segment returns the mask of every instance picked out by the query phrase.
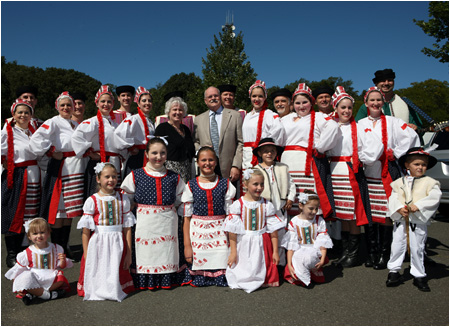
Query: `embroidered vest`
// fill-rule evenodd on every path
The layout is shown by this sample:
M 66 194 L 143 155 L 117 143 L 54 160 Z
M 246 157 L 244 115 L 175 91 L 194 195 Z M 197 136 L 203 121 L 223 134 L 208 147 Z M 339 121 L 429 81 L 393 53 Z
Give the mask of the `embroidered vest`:
M 159 177 L 150 176 L 145 172 L 144 167 L 133 171 L 136 190 L 135 195 L 135 202 L 140 204 L 153 205 L 161 205 L 166 206 L 174 204 L 176 199 L 176 191 L 178 183 L 178 174 L 168 169 L 166 175 Z
M 411 199 L 413 204 L 419 200 L 420 200 L 427 196 L 433 187 L 437 184 L 440 188 L 440 183 L 434 179 L 428 176 L 424 176 L 420 178 L 415 178 L 412 186 L 412 190 L 411 194 L 412 198 L 407 200 L 406 198 L 404 189 L 408 189 L 408 185 L 405 177 L 400 178 L 396 180 L 391 184 L 392 188 L 398 194 L 399 200 L 403 203 L 405 203 Z
M 193 213 L 194 215 L 203 216 L 208 216 L 227 215 L 224 208 L 225 204 L 225 197 L 228 187 L 228 179 L 220 178 L 220 176 L 217 185 L 212 189 L 202 189 L 198 182 L 198 178 L 189 181 L 189 186 L 194 198 Z

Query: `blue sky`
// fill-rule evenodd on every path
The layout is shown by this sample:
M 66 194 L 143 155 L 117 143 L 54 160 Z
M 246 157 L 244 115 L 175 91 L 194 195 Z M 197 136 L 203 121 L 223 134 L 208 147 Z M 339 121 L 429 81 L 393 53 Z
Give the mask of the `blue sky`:
M 225 22 L 227 12 L 233 12 L 236 32 L 243 32 L 246 52 L 255 71 L 268 87 L 276 85 L 281 87 L 298 79 L 319 80 L 333 76 L 340 76 L 346 80 L 352 80 L 354 88 L 359 91 L 372 86 L 373 73 L 378 69 L 391 68 L 396 72 L 396 88 L 408 87 L 412 82 L 419 82 L 431 78 L 448 81 L 449 66 L 425 55 L 420 51 L 424 46 L 431 47 L 434 40 L 413 23 L 413 18 L 428 20 L 428 2 L 421 1 L 327 2 L 318 1 L 312 2 L 244 2 L 238 1 L 214 2 L 31 2 L 1 1 L 1 54 L 8 61 L 16 60 L 19 64 L 44 68 L 51 67 L 74 69 L 106 83 L 118 85 L 128 84 L 150 88 L 164 82 L 174 74 L 192 72 L 201 77 L 202 58 Z

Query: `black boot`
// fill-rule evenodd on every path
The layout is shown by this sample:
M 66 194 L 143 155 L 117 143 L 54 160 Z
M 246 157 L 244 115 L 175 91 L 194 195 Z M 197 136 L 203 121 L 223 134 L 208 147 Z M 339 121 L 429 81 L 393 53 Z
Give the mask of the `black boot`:
M 61 245 L 61 242 L 62 228 L 51 228 L 51 239 L 52 243 L 56 244 Z
M 330 248 L 327 252 L 329 259 L 337 259 L 341 256 L 342 250 L 342 240 L 337 240 L 333 238 L 332 237 L 333 246 L 331 250 Z
M 367 251 L 367 258 L 365 263 L 365 267 L 373 267 L 374 263 L 378 261 L 377 253 L 378 253 L 377 247 L 378 225 L 379 224 L 374 224 L 370 226 L 366 224 L 364 227 L 365 235 Z
M 5 243 L 7 251 L 6 262 L 7 267 L 11 268 L 15 265 L 16 261 L 16 257 L 19 252 L 21 252 L 21 245 L 23 237 L 24 234 L 15 234 L 13 235 L 5 235 L 4 240 L 5 238 Z
M 379 258 L 378 262 L 372 267 L 377 270 L 382 270 L 387 268 L 387 264 L 389 260 L 390 256 L 390 252 L 392 240 L 393 226 L 380 225 L 379 227 L 380 237 L 380 247 L 381 249 Z
M 73 259 L 73 254 L 70 249 L 69 242 L 71 229 L 71 225 L 67 225 L 69 226 L 64 226 L 60 229 L 62 229 L 61 236 L 61 244 L 60 244 L 63 248 L 65 253 L 68 258 Z
M 351 234 L 347 231 L 341 231 L 341 254 L 339 258 L 335 261 L 332 263 L 337 264 L 339 264 L 347 258 L 348 245 L 349 241 L 349 234 Z
M 358 256 L 360 240 L 360 234 L 349 234 L 349 238 L 347 256 L 342 262 L 340 262 L 341 265 L 346 268 L 353 267 L 358 265 Z

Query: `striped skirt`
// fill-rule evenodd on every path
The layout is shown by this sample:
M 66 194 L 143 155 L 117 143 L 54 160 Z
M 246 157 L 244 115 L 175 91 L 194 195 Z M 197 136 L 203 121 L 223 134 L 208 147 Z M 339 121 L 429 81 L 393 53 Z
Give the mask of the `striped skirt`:
M 346 162 L 331 162 L 332 180 L 333 189 L 335 204 L 336 214 L 336 218 L 344 220 L 355 220 L 355 203 L 353 190 L 350 183 L 348 172 L 348 166 Z
M 366 177 L 368 185 L 369 196 L 373 222 L 380 223 L 385 223 L 388 210 L 388 201 L 384 187 L 381 178 L 378 179 L 370 177 Z

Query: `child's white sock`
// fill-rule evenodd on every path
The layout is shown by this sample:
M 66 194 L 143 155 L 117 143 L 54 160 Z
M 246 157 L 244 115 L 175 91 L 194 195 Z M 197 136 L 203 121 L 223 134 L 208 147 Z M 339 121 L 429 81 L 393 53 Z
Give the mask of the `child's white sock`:
M 45 300 L 55 299 L 58 298 L 58 294 L 59 295 L 57 291 L 53 291 L 51 292 L 47 290 L 44 290 L 43 293 L 39 298 L 41 298 Z
M 45 300 L 49 300 L 51 296 L 49 291 L 48 290 L 44 290 L 42 295 L 38 297 L 41 298 Z

